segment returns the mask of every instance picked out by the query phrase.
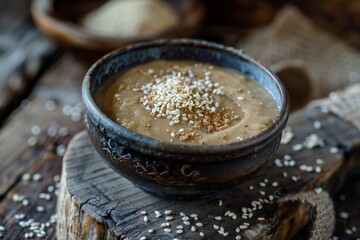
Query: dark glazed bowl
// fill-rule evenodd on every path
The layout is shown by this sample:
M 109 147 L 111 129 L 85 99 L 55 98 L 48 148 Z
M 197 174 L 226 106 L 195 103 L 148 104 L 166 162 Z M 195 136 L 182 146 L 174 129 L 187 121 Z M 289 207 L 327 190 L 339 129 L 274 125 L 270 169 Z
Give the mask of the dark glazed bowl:
M 265 67 L 237 49 L 203 41 L 184 39 L 176 40 L 160 40 L 152 42 L 133 45 L 117 50 L 105 56 L 95 63 L 86 74 L 83 84 L 82 91 L 85 108 L 84 118 L 86 129 L 95 148 L 104 159 L 114 170 L 146 191 L 159 196 L 170 198 L 185 199 L 202 197 L 237 185 L 259 169 L 273 157 L 279 145 L 282 131 L 287 121 L 289 108 L 289 102 L 286 90 L 277 78 Z M 162 141 L 138 134 L 119 125 L 102 113 L 95 103 L 92 96 L 98 87 L 113 75 L 139 64 L 157 59 L 178 60 L 193 60 L 235 69 L 248 76 L 262 85 L 275 101 L 279 110 L 278 116 L 268 128 L 259 134 L 246 140 L 222 145 L 195 145 L 177 144 Z
M 84 29 L 78 23 L 80 18 L 89 12 L 99 7 L 107 1 L 105 0 L 47 0 L 34 0 L 32 4 L 32 15 L 37 25 L 41 31 L 65 49 L 69 51 L 79 60 L 86 65 L 90 65 L 96 60 L 105 54 L 116 49 L 131 43 L 162 38 L 191 37 L 199 28 L 205 14 L 205 10 L 201 1 L 197 0 L 164 0 L 172 6 L 178 11 L 180 18 L 180 23 L 174 27 L 153 33 L 139 35 L 135 37 L 106 36 L 95 34 Z

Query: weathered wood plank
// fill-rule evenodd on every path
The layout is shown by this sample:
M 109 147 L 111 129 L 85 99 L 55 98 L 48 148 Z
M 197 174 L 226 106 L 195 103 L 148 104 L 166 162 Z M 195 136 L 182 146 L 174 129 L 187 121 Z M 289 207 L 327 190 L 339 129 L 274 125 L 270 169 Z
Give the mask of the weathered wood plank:
M 0 80 L 0 123 L 4 120 L 5 116 L 15 108 L 25 96 L 29 94 L 31 88 L 38 79 L 41 74 L 52 62 L 52 60 L 55 56 L 56 48 L 54 44 L 40 33 L 33 24 L 30 13 L 30 6 L 31 1 L 17 1 L 5 0 L 0 2 L 0 61 L 1 65 Z
M 72 136 L 84 128 L 81 119 L 80 93 L 82 78 L 85 70 L 70 57 L 66 56 L 56 63 L 37 85 L 30 97 L 23 102 L 20 107 L 9 116 L 0 132 L 0 224 L 6 228 L 3 239 L 24 239 L 25 233 L 29 232 L 29 228 L 19 226 L 19 222 L 31 219 L 43 223 L 47 222 L 55 212 L 56 204 L 56 189 L 48 191 L 49 185 L 56 186 L 53 177 L 60 174 L 62 164 L 61 159 L 66 146 Z M 24 173 L 34 174 L 41 173 L 42 181 L 23 181 L 22 177 Z M 29 202 L 29 206 L 24 206 L 19 202 L 13 202 L 12 199 L 15 193 L 23 195 Z M 44 239 L 55 239 L 55 233 L 54 224 L 46 229 L 47 234 Z M 48 193 L 52 196 L 50 200 L 38 198 L 40 193 Z M 15 219 L 15 214 L 25 213 L 25 219 Z M 37 205 L 45 207 L 45 211 L 39 213 L 36 209 Z
M 294 204 L 288 209 L 277 204 L 277 200 L 289 194 L 318 190 L 326 190 L 334 195 L 344 183 L 345 179 L 344 175 L 348 172 L 347 166 L 354 168 L 360 168 L 359 160 L 350 157 L 360 151 L 360 130 L 350 123 L 330 113 L 322 111 L 321 107 L 315 105 L 291 116 L 289 123 L 295 136 L 291 142 L 280 146 L 276 159 L 270 162 L 251 179 L 240 186 L 221 193 L 209 199 L 196 201 L 170 201 L 154 197 L 145 193 L 107 167 L 92 147 L 86 133 L 80 133 L 71 142 L 64 160 L 61 192 L 58 203 L 58 213 L 60 217 L 57 227 L 57 234 L 60 239 L 78 239 L 80 235 L 87 240 L 97 236 L 104 236 L 108 239 L 138 239 L 145 235 L 149 239 L 201 239 L 199 232 L 205 233 L 205 239 L 216 239 L 223 238 L 213 226 L 213 223 L 223 227 L 230 234 L 223 239 L 234 239 L 238 234 L 244 239 L 288 239 L 296 234 L 310 219 L 310 208 L 299 204 Z M 323 141 L 323 146 L 295 151 L 294 146 L 304 143 L 305 139 L 314 133 Z M 158 210 L 163 213 L 167 209 L 172 209 L 174 220 L 169 221 L 171 232 L 166 232 L 159 226 L 165 222 L 164 216 L 160 218 L 155 217 L 154 210 Z M 242 218 L 242 208 L 254 208 L 251 204 L 252 200 L 263 201 L 262 209 L 252 210 L 253 217 Z M 193 213 L 198 214 L 198 220 L 190 220 L 190 226 L 184 225 L 179 212 L 183 212 L 189 215 Z M 227 210 L 237 214 L 236 220 L 223 215 Z M 249 227 L 237 233 L 235 229 L 245 223 L 249 223 Z M 144 222 L 141 211 L 147 211 L 150 222 Z M 176 233 L 176 226 L 183 224 L 185 233 Z M 190 228 L 200 221 L 203 225 L 193 232 Z M 90 224 L 95 227 L 89 232 L 85 226 Z M 305 167 L 312 166 L 311 171 L 299 170 Z M 222 216 L 222 220 L 216 220 L 214 216 Z M 155 233 L 148 233 L 148 229 L 155 229 Z M 224 202 L 221 207 L 218 203 L 220 198 Z M 278 163 L 290 165 L 280 167 Z M 285 161 L 287 154 L 290 160 Z

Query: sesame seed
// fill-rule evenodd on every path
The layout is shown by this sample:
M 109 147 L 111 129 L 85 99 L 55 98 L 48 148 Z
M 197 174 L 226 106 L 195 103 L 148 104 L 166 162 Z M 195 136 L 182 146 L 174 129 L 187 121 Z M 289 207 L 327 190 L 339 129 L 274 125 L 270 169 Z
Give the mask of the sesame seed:
M 38 142 L 38 138 L 34 136 L 30 137 L 27 141 L 27 144 L 32 147 L 36 145 Z
M 12 196 L 12 200 L 15 202 L 19 202 L 23 201 L 25 197 L 22 195 L 16 193 Z
M 146 240 L 146 237 L 144 236 L 139 239 L 141 240 Z
M 217 230 L 220 228 L 218 225 L 214 224 L 213 227 L 216 231 Z
M 264 187 L 266 187 L 266 184 L 263 182 L 261 182 L 260 181 L 259 186 Z
M 168 233 L 171 233 L 171 229 L 167 228 L 165 228 L 164 231 Z
M 181 225 L 179 225 L 175 228 L 179 229 L 183 229 L 184 227 Z
M 39 212 L 44 212 L 45 210 L 46 209 L 42 206 L 37 206 L 36 210 Z
M 272 185 L 273 187 L 277 187 L 278 186 L 278 182 L 273 182 Z
M 198 227 L 202 227 L 203 225 L 203 223 L 199 222 L 198 222 L 194 224 Z
M 195 232 L 196 231 L 196 227 L 194 226 L 192 226 L 191 229 L 191 231 Z
M 354 233 L 350 230 L 352 229 L 346 229 L 345 232 L 347 235 L 352 235 Z
M 188 221 L 183 221 L 183 224 L 186 225 L 190 225 L 190 222 Z
M 15 216 L 15 219 L 24 219 L 25 218 L 25 214 L 21 213 L 19 214 L 15 214 L 14 218 Z
M 266 220 L 265 219 L 264 217 L 258 217 L 257 220 L 262 221 Z
M 349 216 L 350 215 L 346 212 L 340 212 L 339 216 L 343 219 L 347 219 Z
M 145 211 L 141 211 L 140 214 L 145 215 L 148 213 Z
M 274 162 L 277 167 L 283 167 L 283 165 L 280 159 L 275 159 Z
M 321 187 L 317 187 L 316 189 L 315 187 L 315 192 L 318 194 L 322 192 L 322 188 Z
M 168 216 L 164 219 L 167 221 L 172 221 L 173 219 L 173 217 L 172 216 Z
M 183 221 L 188 221 L 189 219 L 189 217 L 187 216 L 185 216 L 183 217 L 182 218 Z
M 292 176 L 291 179 L 292 181 L 297 182 L 298 181 L 298 177 L 294 176 Z
M 249 226 L 242 224 L 244 225 L 240 225 L 239 228 L 242 230 L 249 228 L 247 227 Z
M 41 131 L 41 128 L 37 125 L 33 125 L 31 128 L 31 133 L 34 135 L 39 135 Z
M 292 160 L 288 162 L 288 165 L 292 167 L 296 165 L 296 162 L 293 160 Z
M 164 214 L 169 215 L 172 213 L 172 210 L 166 210 L 165 209 Z
M 24 206 L 28 206 L 29 205 L 29 201 L 26 199 L 25 198 L 22 202 L 23 207 Z
M 202 232 L 199 232 L 199 234 L 202 238 L 203 237 L 206 235 Z
M 26 173 L 22 175 L 22 179 L 23 181 L 27 181 L 30 180 L 31 176 L 29 173 Z
M 176 232 L 176 233 L 181 234 L 183 233 L 183 230 L 182 229 L 178 229 Z
M 145 221 L 143 222 L 149 222 L 149 220 L 147 216 L 144 216 L 143 220 Z
M 237 240 L 241 240 L 241 236 L 239 235 L 238 235 L 234 238 Z
M 59 175 L 55 175 L 53 178 L 54 183 L 55 182 L 59 182 L 60 180 L 60 176 Z
M 321 165 L 324 163 L 324 160 L 320 159 L 316 159 L 316 164 Z
M 223 201 L 221 200 L 219 200 L 219 206 L 221 207 L 223 205 Z
M 219 221 L 223 219 L 222 218 L 221 216 L 215 216 L 214 219 Z
M 35 173 L 37 174 L 34 174 L 32 178 L 34 182 L 35 181 L 38 181 L 42 179 L 42 175 L 39 173 Z
M 313 125 L 315 129 L 320 129 L 321 127 L 321 122 L 317 121 L 315 121 L 314 120 Z
M 260 195 L 265 196 L 266 194 L 264 191 L 260 190 L 259 193 Z
M 297 145 L 293 145 L 292 148 L 293 151 L 299 151 L 303 149 L 303 145 L 301 144 L 295 144 Z
M 159 218 L 163 215 L 160 213 L 160 211 L 155 210 L 154 212 L 156 216 L 154 217 Z
M 148 233 L 154 233 L 154 229 L 150 229 L 149 228 Z

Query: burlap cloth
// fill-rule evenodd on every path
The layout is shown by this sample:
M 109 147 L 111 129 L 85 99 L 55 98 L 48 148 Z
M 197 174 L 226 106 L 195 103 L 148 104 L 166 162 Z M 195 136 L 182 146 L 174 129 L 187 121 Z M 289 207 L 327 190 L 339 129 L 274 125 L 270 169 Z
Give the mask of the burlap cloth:
M 291 195 L 287 195 L 279 200 L 279 206 L 285 208 L 292 208 L 294 203 L 300 203 L 302 208 L 306 208 L 306 205 L 310 205 L 311 209 L 310 215 L 311 217 L 311 229 L 309 239 L 312 240 L 321 240 L 330 239 L 334 230 L 335 224 L 335 216 L 333 203 L 328 193 L 324 191 L 319 194 L 315 192 L 303 192 Z
M 300 65 L 310 72 L 312 84 L 311 89 L 307 90 L 311 93 L 311 99 L 327 96 L 331 92 L 339 89 L 343 89 L 348 86 L 360 82 L 360 56 L 359 52 L 346 44 L 346 43 L 327 33 L 314 27 L 311 21 L 306 18 L 299 10 L 291 6 L 287 6 L 280 12 L 271 25 L 257 31 L 244 41 L 239 43 L 238 47 L 242 49 L 271 68 L 276 71 L 279 65 L 286 65 L 294 62 L 301 63 Z M 291 207 L 300 203 L 302 207 L 310 206 L 311 226 L 309 239 L 330 239 L 334 230 L 335 222 L 334 206 L 332 200 L 327 192 L 322 192 L 318 194 L 314 192 L 302 192 L 295 194 L 286 196 L 279 200 L 279 207 Z M 343 93 L 333 94 L 326 100 L 315 101 L 313 104 L 318 104 L 337 115 L 347 120 L 360 128 L 359 116 L 360 112 L 360 83 L 355 86 L 350 88 Z M 296 81 L 301 81 L 301 78 L 297 78 Z
M 312 98 L 318 98 L 326 96 L 329 92 L 340 89 L 360 81 L 360 55 L 358 51 L 348 45 L 343 41 L 326 32 L 315 27 L 312 22 L 308 19 L 296 8 L 291 6 L 287 6 L 278 14 L 271 25 L 257 31 L 244 41 L 240 42 L 237 46 L 265 64 L 273 68 L 278 65 L 295 61 L 302 62 L 313 77 L 313 94 Z

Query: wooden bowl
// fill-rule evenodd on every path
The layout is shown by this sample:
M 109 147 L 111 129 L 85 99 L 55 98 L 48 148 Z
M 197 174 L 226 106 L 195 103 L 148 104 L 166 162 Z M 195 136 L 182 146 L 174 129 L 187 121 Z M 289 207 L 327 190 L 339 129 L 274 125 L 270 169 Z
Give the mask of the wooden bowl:
M 259 63 L 237 49 L 203 41 L 183 39 L 175 40 L 160 40 L 152 42 L 132 45 L 115 51 L 98 60 L 87 73 L 83 83 L 82 92 L 85 105 L 84 119 L 86 129 L 95 148 L 104 159 L 114 170 L 146 191 L 159 196 L 178 199 L 199 198 L 237 185 L 259 169 L 273 157 L 280 143 L 282 131 L 287 121 L 289 109 L 289 101 L 287 93 L 281 82 L 272 73 Z M 173 60 L 190 60 L 209 63 L 238 70 L 258 82 L 274 99 L 279 110 L 279 114 L 270 126 L 254 137 L 241 141 L 218 145 L 191 145 L 166 142 L 145 136 L 125 128 L 111 120 L 98 108 L 93 99 L 93 95 L 97 88 L 106 80 L 124 70 L 149 61 L 158 59 Z
M 204 8 L 200 1 L 196 0 L 165 0 L 170 4 L 179 12 L 180 20 L 178 25 L 168 29 L 148 34 L 144 34 L 134 37 L 113 37 L 98 35 L 88 31 L 78 24 L 79 20 L 87 13 L 97 8 L 106 2 L 105 0 L 55 0 L 51 1 L 47 0 L 34 0 L 32 6 L 32 15 L 37 25 L 43 33 L 52 39 L 65 49 L 71 51 L 82 63 L 90 64 L 107 53 L 118 48 L 131 43 L 161 38 L 190 37 L 197 31 L 201 23 L 205 13 Z

